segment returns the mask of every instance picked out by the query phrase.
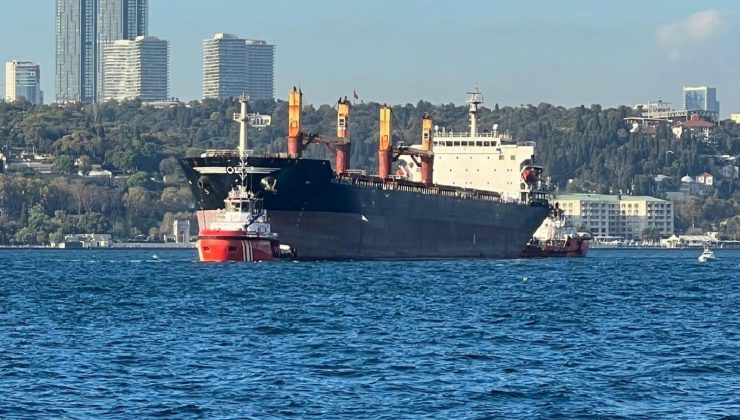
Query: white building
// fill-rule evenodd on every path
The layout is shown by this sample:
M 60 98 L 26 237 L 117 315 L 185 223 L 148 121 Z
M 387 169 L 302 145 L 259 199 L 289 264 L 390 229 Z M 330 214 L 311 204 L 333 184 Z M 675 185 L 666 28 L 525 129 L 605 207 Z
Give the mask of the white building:
M 103 100 L 114 100 L 139 99 L 147 101 L 156 101 L 168 99 L 168 42 L 152 36 L 139 36 L 132 40 L 117 40 L 104 46 L 103 83 Z
M 177 243 L 190 243 L 190 220 L 174 220 L 173 225 L 173 231 L 174 241 Z
M 219 33 L 212 38 L 204 41 L 203 76 L 203 98 L 213 98 L 236 97 L 244 93 L 246 68 L 244 47 L 244 41 L 231 34 Z
M 211 39 L 204 40 L 203 77 L 203 99 L 237 97 L 245 93 L 253 99 L 272 99 L 274 95 L 274 45 L 267 44 L 266 41 L 242 39 L 230 34 L 218 33 Z
M 740 113 L 733 113 L 730 115 L 730 119 L 734 122 L 740 124 Z
M 9 102 L 24 99 L 29 102 L 36 105 L 43 104 L 43 94 L 40 87 L 40 66 L 36 63 L 24 61 L 10 61 L 6 63 L 6 94 L 5 99 Z
M 626 239 L 639 239 L 643 231 L 648 228 L 656 228 L 662 236 L 668 236 L 674 233 L 674 215 L 672 202 L 648 196 L 609 195 L 593 194 L 558 194 L 552 201 L 554 205 L 558 206 L 577 228 L 585 224 L 594 237 L 620 237 Z

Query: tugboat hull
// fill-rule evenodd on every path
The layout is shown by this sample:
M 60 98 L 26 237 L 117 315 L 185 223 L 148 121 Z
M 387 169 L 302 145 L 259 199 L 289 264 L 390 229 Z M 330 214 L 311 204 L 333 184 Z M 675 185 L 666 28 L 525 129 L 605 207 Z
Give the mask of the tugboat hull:
M 582 238 L 570 238 L 564 242 L 560 241 L 556 242 L 529 242 L 521 254 L 521 258 L 536 258 L 559 257 L 585 257 L 588 251 L 589 245 L 588 239 Z
M 272 239 L 246 236 L 243 232 L 237 231 L 230 232 L 226 231 L 201 231 L 196 245 L 198 250 L 200 262 L 225 262 L 230 261 L 243 262 L 272 261 L 280 258 L 279 241 Z

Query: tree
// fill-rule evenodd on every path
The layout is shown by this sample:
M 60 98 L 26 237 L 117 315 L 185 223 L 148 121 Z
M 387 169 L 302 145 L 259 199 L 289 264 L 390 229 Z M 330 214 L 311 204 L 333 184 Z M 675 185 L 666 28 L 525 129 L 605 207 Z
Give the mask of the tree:
M 52 173 L 59 174 L 75 174 L 75 161 L 71 156 L 67 155 L 59 155 L 55 157 L 51 168 Z
M 660 239 L 661 233 L 659 229 L 655 227 L 648 227 L 643 230 L 641 234 L 641 239 L 645 241 L 654 242 L 658 242 Z
M 151 184 L 149 175 L 145 172 L 139 171 L 130 176 L 127 181 L 127 185 L 130 187 L 139 187 L 146 188 Z
M 95 212 L 91 212 L 83 215 L 80 218 L 77 225 L 80 231 L 86 233 L 105 233 L 109 232 L 111 225 L 110 221 L 103 215 L 99 213 Z

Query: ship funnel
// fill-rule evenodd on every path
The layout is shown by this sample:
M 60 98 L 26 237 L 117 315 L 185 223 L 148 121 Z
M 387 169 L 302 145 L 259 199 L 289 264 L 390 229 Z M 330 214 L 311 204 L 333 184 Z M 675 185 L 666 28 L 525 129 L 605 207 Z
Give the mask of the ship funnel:
M 380 107 L 380 122 L 379 137 L 378 160 L 378 173 L 380 178 L 385 179 L 389 177 L 392 158 L 391 118 L 391 108 L 385 104 Z
M 350 167 L 350 148 L 351 144 L 349 140 L 349 117 L 351 105 L 345 96 L 345 99 L 340 98 L 337 105 L 337 137 L 346 141 L 336 145 L 336 171 L 339 175 L 345 173 Z
M 433 150 L 433 141 L 432 134 L 433 122 L 432 118 L 429 114 L 425 114 L 422 123 L 422 150 L 432 152 Z M 434 155 L 430 153 L 429 155 L 423 155 L 420 157 L 421 161 L 421 173 L 422 183 L 428 185 L 432 185 L 433 181 L 433 169 Z
M 293 88 L 289 95 L 289 117 L 288 140 L 288 156 L 291 158 L 300 158 L 302 153 L 302 141 L 301 126 L 302 92 L 294 87 Z

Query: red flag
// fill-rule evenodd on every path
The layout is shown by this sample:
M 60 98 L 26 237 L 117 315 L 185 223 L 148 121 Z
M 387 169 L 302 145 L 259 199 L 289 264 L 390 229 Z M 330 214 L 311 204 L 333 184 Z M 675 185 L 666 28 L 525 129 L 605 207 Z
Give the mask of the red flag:
M 357 99 L 355 100 L 359 99 L 359 97 L 356 91 L 357 90 L 353 90 L 353 95 L 354 99 Z

